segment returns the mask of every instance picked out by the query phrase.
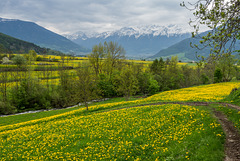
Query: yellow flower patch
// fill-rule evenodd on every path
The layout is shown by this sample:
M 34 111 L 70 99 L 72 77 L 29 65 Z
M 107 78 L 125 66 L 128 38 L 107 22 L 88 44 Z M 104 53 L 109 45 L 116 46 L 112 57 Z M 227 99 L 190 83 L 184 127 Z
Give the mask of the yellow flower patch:
M 112 159 L 135 160 L 142 160 L 147 156 L 149 160 L 154 160 L 163 155 L 169 152 L 169 147 L 174 146 L 184 141 L 186 137 L 190 136 L 194 133 L 201 133 L 204 129 L 204 119 L 210 115 L 207 112 L 194 107 L 181 105 L 170 104 L 168 105 L 160 105 L 139 107 L 114 111 L 93 114 L 88 116 L 80 116 L 74 115 L 70 118 L 63 118 L 55 121 L 43 120 L 37 124 L 32 123 L 25 126 L 5 131 L 0 133 L 0 160 L 87 160 L 108 160 Z M 215 128 L 219 126 L 216 122 L 212 122 L 208 127 Z

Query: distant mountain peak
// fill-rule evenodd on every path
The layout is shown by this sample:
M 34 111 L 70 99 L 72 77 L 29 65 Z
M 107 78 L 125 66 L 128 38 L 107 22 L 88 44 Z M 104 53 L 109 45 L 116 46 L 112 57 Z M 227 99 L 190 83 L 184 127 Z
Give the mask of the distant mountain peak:
M 84 40 L 90 38 L 98 38 L 100 37 L 105 39 L 111 36 L 117 36 L 121 37 L 122 36 L 126 36 L 130 37 L 133 36 L 137 39 L 142 36 L 150 35 L 157 36 L 162 36 L 164 35 L 169 37 L 175 34 L 179 35 L 180 34 L 184 34 L 192 32 L 188 29 L 178 25 L 170 25 L 166 26 L 154 25 L 142 25 L 140 26 L 134 26 L 124 27 L 118 30 L 105 32 L 101 33 L 93 32 L 84 32 L 80 31 L 73 34 L 65 35 L 68 39 L 75 40 L 80 38 Z
M 5 22 L 18 21 L 17 19 L 11 19 L 1 18 L 0 16 L 0 22 Z

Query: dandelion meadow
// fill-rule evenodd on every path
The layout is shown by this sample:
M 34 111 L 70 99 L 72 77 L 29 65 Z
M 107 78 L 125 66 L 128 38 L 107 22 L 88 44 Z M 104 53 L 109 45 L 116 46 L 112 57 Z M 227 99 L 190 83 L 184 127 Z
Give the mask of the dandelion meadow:
M 148 103 L 166 101 L 219 101 L 230 93 L 232 88 L 239 87 L 240 83 L 232 82 L 228 83 L 222 83 L 163 92 L 150 97 L 132 101 L 125 101 L 88 106 L 90 111 L 86 112 L 85 108 L 81 108 L 67 112 L 60 113 L 47 117 L 36 119 L 31 119 L 16 123 L 7 124 L 0 126 L 0 160 L 214 160 L 218 161 L 224 159 L 224 134 L 220 125 L 208 107 L 198 107 L 183 105 L 172 104 L 160 105 L 143 105 Z M 11 117 L 11 119 L 19 116 L 11 116 L 0 118 L 0 121 Z M 143 106 L 135 107 L 134 106 L 142 104 Z
M 179 160 L 199 159 L 200 155 L 196 155 L 202 152 L 202 150 L 206 150 L 204 155 L 213 158 L 212 153 L 214 150 L 215 157 L 222 158 L 221 149 L 214 146 L 219 146 L 223 140 L 223 133 L 219 124 L 211 116 L 207 110 L 183 105 L 176 105 L 170 104 L 168 105 L 160 105 L 137 107 L 93 114 L 88 116 L 80 116 L 74 115 L 70 118 L 63 118 L 56 121 L 43 121 L 37 124 L 29 124 L 25 126 L 9 130 L 1 131 L 0 136 L 1 140 L 0 144 L 1 154 L 0 153 L 1 160 L 163 160 L 170 157 L 175 158 L 179 158 Z M 205 147 L 200 148 L 199 142 L 195 145 L 197 137 L 200 144 Z

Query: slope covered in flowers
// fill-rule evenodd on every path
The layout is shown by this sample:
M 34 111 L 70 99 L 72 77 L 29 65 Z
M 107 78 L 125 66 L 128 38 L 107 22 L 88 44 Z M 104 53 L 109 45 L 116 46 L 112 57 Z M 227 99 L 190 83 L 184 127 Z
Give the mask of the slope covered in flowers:
M 210 143 L 207 149 L 207 155 L 212 155 L 211 153 L 214 149 L 216 156 L 221 157 L 221 149 L 215 149 L 210 144 L 212 141 L 214 146 L 221 143 L 223 135 L 218 123 L 210 115 L 206 110 L 196 108 L 189 106 L 168 104 L 170 105 L 161 105 L 138 107 L 93 114 L 88 116 L 75 116 L 71 118 L 63 118 L 56 121 L 51 121 L 43 122 L 14 129 L 5 131 L 0 133 L 0 156 L 1 160 L 81 160 L 79 159 L 88 160 L 155 160 L 157 159 L 162 160 L 168 158 L 169 156 L 174 157 L 178 156 L 179 159 L 199 159 L 194 153 L 202 151 L 189 148 L 187 147 L 199 140 L 190 140 L 198 138 L 204 144 Z
M 135 106 L 135 105 L 151 103 L 158 102 L 170 102 L 191 101 L 203 101 L 212 102 L 219 101 L 226 97 L 232 90 L 234 88 L 240 87 L 240 82 L 228 82 L 226 83 L 222 83 L 206 85 L 194 87 L 180 89 L 162 92 L 158 94 L 156 94 L 146 98 L 133 101 L 125 101 L 112 103 L 108 103 L 99 105 L 90 106 L 89 109 L 91 111 L 98 110 L 111 109 L 121 107 Z M 45 121 L 49 121 L 64 117 L 70 117 L 73 115 L 80 115 L 86 110 L 82 108 L 76 110 L 68 112 L 65 112 L 61 114 L 55 115 L 48 117 L 20 123 L 4 126 L 0 126 L 0 131 L 19 127 L 34 123 L 35 124 L 39 122 Z M 0 123 L 2 119 L 6 119 L 4 118 L 0 118 Z
M 229 82 L 188 88 L 163 92 L 143 99 L 132 101 L 126 101 L 90 106 L 88 113 L 82 108 L 72 111 L 43 118 L 4 126 L 0 126 L 0 160 L 172 160 L 176 159 L 181 160 L 221 160 L 224 154 L 223 149 L 224 135 L 220 126 L 212 115 L 210 110 L 206 108 L 172 104 L 160 105 L 147 105 L 139 107 L 133 107 L 137 105 L 158 102 L 200 101 L 219 101 L 229 94 L 233 88 L 240 86 L 240 83 L 234 82 Z
M 209 102 L 222 100 L 224 98 L 228 95 L 229 95 L 233 88 L 236 88 L 240 87 L 240 83 L 238 82 L 230 82 L 226 83 L 221 83 L 215 84 L 205 85 L 194 87 L 186 88 L 175 90 L 168 91 L 157 94 L 152 96 L 145 99 L 146 102 L 151 101 L 204 101 Z

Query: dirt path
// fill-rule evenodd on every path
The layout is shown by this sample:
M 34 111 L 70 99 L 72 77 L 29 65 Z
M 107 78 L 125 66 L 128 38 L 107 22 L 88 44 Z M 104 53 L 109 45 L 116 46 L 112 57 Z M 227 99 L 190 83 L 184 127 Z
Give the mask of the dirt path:
M 236 109 L 239 111 L 240 111 L 240 107 L 236 105 L 228 103 L 219 103 L 217 104 L 222 104 L 224 106 Z
M 228 120 L 226 116 L 221 112 L 214 109 L 213 110 L 215 115 L 218 119 L 226 135 L 225 146 L 225 152 L 226 158 L 225 156 L 225 161 L 240 161 L 240 136 L 239 132 L 234 126 L 232 122 Z

